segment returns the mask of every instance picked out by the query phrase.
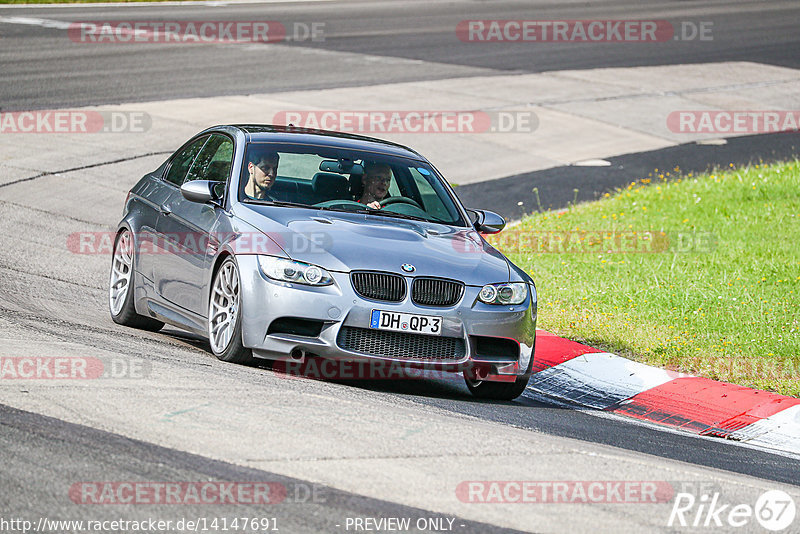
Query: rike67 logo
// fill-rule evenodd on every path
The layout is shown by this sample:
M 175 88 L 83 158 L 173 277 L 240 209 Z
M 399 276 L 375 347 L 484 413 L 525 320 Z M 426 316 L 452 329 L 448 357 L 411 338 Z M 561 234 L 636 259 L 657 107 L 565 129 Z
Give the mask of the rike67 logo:
M 672 527 L 709 528 L 739 528 L 753 525 L 753 520 L 769 531 L 783 531 L 793 524 L 796 514 L 795 502 L 789 494 L 780 490 L 770 490 L 759 496 L 754 505 L 745 503 L 737 504 L 722 501 L 719 492 L 702 494 L 698 497 L 691 493 L 677 492 L 667 526 Z

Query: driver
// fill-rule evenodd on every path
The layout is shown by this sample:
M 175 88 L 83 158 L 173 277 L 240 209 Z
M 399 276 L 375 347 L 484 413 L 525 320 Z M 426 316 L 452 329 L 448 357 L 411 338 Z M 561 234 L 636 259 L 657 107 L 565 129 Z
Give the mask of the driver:
M 384 199 L 388 196 L 388 191 L 392 176 L 391 167 L 386 163 L 366 162 L 364 166 L 364 174 L 362 178 L 363 188 L 363 193 L 358 202 L 366 205 L 374 209 L 381 209 L 380 201 Z
M 275 182 L 279 160 L 279 156 L 277 152 L 260 149 L 249 150 L 248 157 L 249 161 L 247 167 L 249 174 L 249 179 L 245 187 L 245 194 L 251 198 L 263 200 L 277 200 L 269 192 Z

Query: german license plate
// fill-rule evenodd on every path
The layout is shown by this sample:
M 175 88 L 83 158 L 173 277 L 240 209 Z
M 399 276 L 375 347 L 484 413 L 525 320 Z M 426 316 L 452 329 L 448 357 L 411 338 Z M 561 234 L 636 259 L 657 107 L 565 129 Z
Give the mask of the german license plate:
M 370 328 L 375 329 L 433 335 L 441 335 L 442 316 L 432 316 L 403 313 L 379 310 L 372 310 L 370 324 Z

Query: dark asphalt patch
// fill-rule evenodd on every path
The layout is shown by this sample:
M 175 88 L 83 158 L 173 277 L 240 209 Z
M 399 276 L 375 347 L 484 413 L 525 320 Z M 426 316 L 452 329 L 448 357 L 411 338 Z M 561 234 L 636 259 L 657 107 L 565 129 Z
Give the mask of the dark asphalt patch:
M 731 163 L 736 167 L 759 163 L 769 163 L 797 159 L 800 155 L 800 131 L 728 138 L 725 145 L 701 145 L 694 142 L 656 150 L 605 158 L 612 165 L 603 167 L 563 166 L 511 176 L 495 180 L 459 186 L 454 189 L 466 207 L 490 209 L 499 213 L 509 220 L 515 220 L 533 212 L 567 208 L 573 201 L 582 202 L 596 200 L 605 194 L 645 178 L 656 169 L 669 172 L 675 177 L 675 167 L 679 167 L 681 174 L 706 172 L 716 167 L 728 168 Z M 537 188 L 541 206 L 532 189 Z

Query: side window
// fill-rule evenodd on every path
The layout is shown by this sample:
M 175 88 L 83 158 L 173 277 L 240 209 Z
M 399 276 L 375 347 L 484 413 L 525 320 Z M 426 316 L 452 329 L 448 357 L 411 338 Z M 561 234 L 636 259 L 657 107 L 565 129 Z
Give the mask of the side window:
M 182 185 L 190 166 L 208 138 L 206 135 L 192 143 L 177 154 L 172 160 L 170 167 L 166 176 L 166 180 L 178 186 Z
M 187 174 L 184 182 L 195 180 L 207 180 L 221 182 L 225 182 L 229 176 L 232 164 L 233 152 L 233 142 L 226 136 L 219 134 L 213 134 L 197 156 Z

